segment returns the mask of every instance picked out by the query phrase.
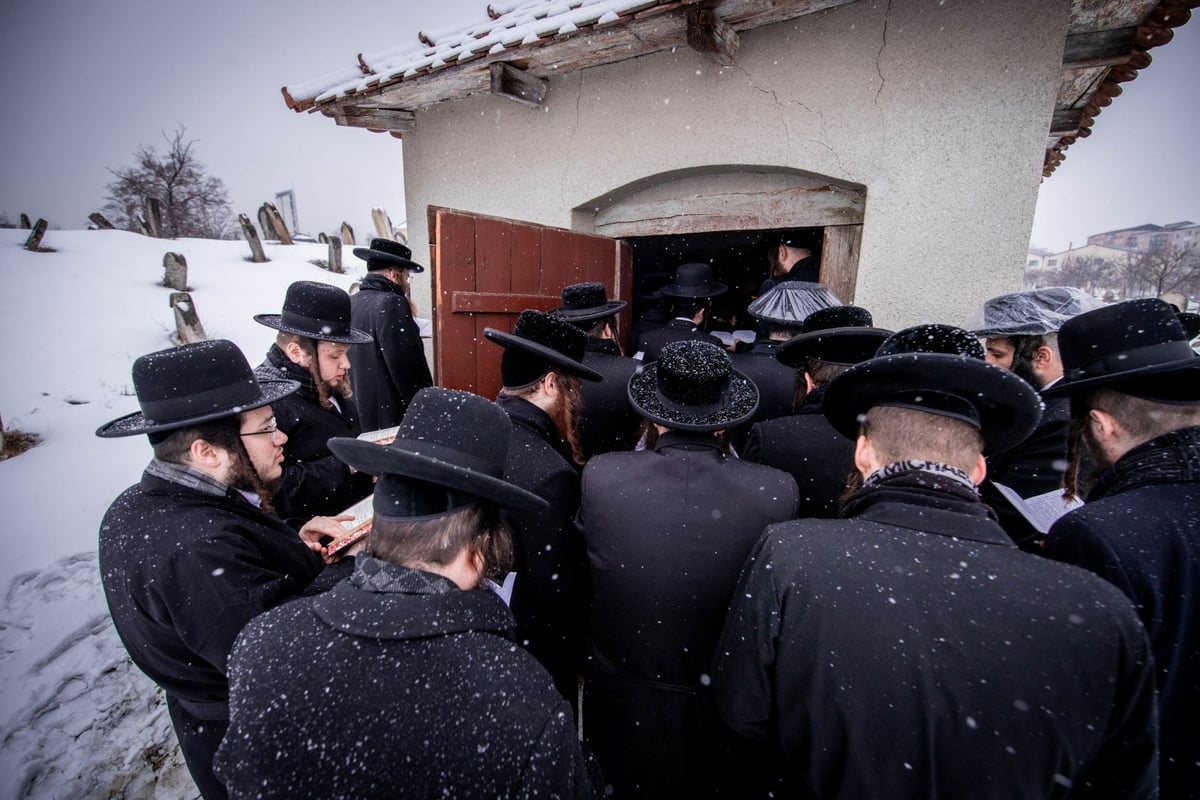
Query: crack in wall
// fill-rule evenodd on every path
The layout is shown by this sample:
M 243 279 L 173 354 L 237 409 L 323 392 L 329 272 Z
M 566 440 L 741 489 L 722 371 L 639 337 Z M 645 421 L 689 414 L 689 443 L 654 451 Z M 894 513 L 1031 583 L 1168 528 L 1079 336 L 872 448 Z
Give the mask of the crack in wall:
M 882 38 L 881 43 L 876 55 L 875 66 L 880 83 L 874 101 L 875 106 L 878 108 L 879 102 L 879 98 L 884 88 L 885 80 L 881 67 L 881 60 L 882 54 L 887 45 L 887 36 L 889 19 L 892 7 L 892 0 L 887 0 L 882 30 Z

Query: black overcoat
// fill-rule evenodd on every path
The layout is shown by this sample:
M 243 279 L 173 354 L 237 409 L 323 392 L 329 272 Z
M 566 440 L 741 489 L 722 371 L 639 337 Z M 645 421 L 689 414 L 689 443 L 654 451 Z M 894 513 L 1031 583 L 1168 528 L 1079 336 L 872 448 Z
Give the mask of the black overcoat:
M 368 273 L 361 282 L 359 291 L 351 297 L 351 327 L 370 333 L 375 339 L 371 342 L 352 346 L 350 356 L 352 366 L 350 373 L 363 430 L 370 431 L 393 427 L 399 424 L 410 401 L 417 391 L 433 385 L 432 377 L 417 324 L 413 318 L 408 300 L 397 285 L 379 273 Z
M 856 472 L 854 461 L 855 442 L 839 434 L 826 420 L 821 411 L 822 390 L 810 392 L 796 414 L 754 424 L 741 454 L 745 460 L 770 466 L 788 472 L 796 481 L 800 494 L 799 517 L 838 519 L 840 501 L 851 475 Z
M 1200 738 L 1196 727 L 1200 712 L 1200 426 L 1156 438 L 1125 454 L 1110 470 L 1099 473 L 1085 505 L 1061 517 L 1049 530 L 1044 553 L 1051 558 L 1082 566 L 1114 584 L 1133 602 L 1151 638 L 1157 666 L 1157 681 L 1160 697 L 1160 731 L 1162 798 L 1200 797 Z
M 585 459 L 601 453 L 634 450 L 640 435 L 641 417 L 628 402 L 627 387 L 630 378 L 642 363 L 621 355 L 617 344 L 612 340 L 589 337 L 583 363 L 603 375 L 601 381 L 581 381 L 583 402 L 582 417 L 580 423 L 580 439 Z
M 580 476 L 550 417 L 538 407 L 521 398 L 503 395 L 495 402 L 508 413 L 514 427 L 504 469 L 504 479 L 546 499 L 550 506 L 542 511 L 506 512 L 513 529 L 515 583 L 510 606 L 516 619 L 516 636 L 550 673 L 562 695 L 574 704 L 586 632 L 587 573 L 586 552 L 574 520 L 579 506 Z
M 612 453 L 590 460 L 583 473 L 580 523 L 588 549 L 591 576 L 590 645 L 583 707 L 584 733 L 617 797 L 691 798 L 707 796 L 732 767 L 727 761 L 729 742 L 714 714 L 706 686 L 712 655 L 741 565 L 767 525 L 795 517 L 797 501 L 796 485 L 786 473 L 724 455 L 713 434 L 669 431 L 659 437 L 653 449 L 629 453 Z
M 720 339 L 701 330 L 689 319 L 675 318 L 660 327 L 650 330 L 643 334 L 638 344 L 638 349 L 643 355 L 641 361 L 648 363 L 656 360 L 663 346 L 673 341 L 694 340 L 703 341 L 725 349 Z
M 295 531 L 276 518 L 263 513 L 235 492 L 223 497 L 212 495 L 145 473 L 140 483 L 129 488 L 114 501 L 103 518 L 99 538 L 99 563 L 105 595 L 116 630 L 134 663 L 164 691 L 188 766 L 206 798 L 221 797 L 224 792 L 211 774 L 211 761 L 228 719 L 226 661 L 236 636 L 252 617 L 308 590 L 320 588 L 321 559 L 301 543 Z M 346 569 L 327 570 L 331 576 Z
M 536 661 L 511 641 L 512 617 L 498 597 L 487 589 L 463 591 L 455 587 L 438 594 L 368 591 L 347 579 L 326 594 L 289 603 L 254 620 L 239 638 L 230 663 L 232 723 L 216 762 L 233 798 L 555 798 L 591 798 L 593 792 L 574 730 L 571 711 Z M 426 572 L 429 581 L 449 581 Z
M 748 351 L 731 353 L 732 367 L 751 379 L 759 391 L 759 404 L 752 418 L 746 423 L 728 432 L 732 443 L 741 452 L 744 448 L 750 428 L 756 423 L 793 414 L 796 376 L 796 370 L 779 362 L 776 357 L 780 342 L 760 338 Z
M 720 715 L 735 731 L 778 752 L 791 789 L 783 795 L 854 799 L 1152 797 L 1156 787 L 1153 664 L 1146 635 L 1127 599 L 1094 576 L 1018 550 L 978 501 L 962 502 L 960 510 L 936 506 L 927 493 L 875 503 L 846 520 L 802 520 L 771 526 L 752 552 L 735 592 L 714 667 L 714 689 Z
M 318 515 L 336 515 L 373 491 L 373 479 L 365 473 L 354 473 L 328 449 L 327 441 L 333 437 L 355 437 L 362 431 L 353 399 L 336 397 L 337 407 L 326 409 L 320 403 L 316 387 L 308 370 L 290 361 L 277 345 L 272 345 L 266 360 L 254 370 L 259 378 L 272 380 L 287 379 L 299 381 L 302 385 L 296 392 L 273 402 L 271 408 L 278 426 L 289 438 L 284 445 L 283 475 L 273 498 L 278 515 L 301 524 Z

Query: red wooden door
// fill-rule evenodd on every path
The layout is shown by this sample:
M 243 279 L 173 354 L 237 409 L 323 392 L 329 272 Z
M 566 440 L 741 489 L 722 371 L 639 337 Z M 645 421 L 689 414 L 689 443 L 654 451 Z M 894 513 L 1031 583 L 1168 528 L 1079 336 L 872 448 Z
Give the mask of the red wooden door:
M 569 284 L 592 281 L 603 283 L 611 299 L 632 300 L 632 250 L 626 243 L 605 237 L 431 206 L 429 216 L 434 298 L 434 355 L 436 382 L 439 386 L 465 390 L 493 399 L 501 388 L 499 367 L 502 348 L 483 337 L 485 326 L 510 332 L 518 314 L 525 309 L 549 310 L 561 306 L 561 289 Z M 628 337 L 630 306 L 625 307 L 619 324 L 623 335 Z

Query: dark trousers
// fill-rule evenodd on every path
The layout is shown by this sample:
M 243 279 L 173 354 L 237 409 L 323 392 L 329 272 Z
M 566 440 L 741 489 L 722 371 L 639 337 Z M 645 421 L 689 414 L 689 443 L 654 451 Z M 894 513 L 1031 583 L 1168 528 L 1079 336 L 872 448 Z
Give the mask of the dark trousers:
M 213 760 L 229 726 L 228 719 L 202 720 L 187 710 L 177 698 L 167 693 L 166 698 L 168 711 L 188 769 L 204 800 L 225 800 L 229 797 L 226 788 L 213 772 Z

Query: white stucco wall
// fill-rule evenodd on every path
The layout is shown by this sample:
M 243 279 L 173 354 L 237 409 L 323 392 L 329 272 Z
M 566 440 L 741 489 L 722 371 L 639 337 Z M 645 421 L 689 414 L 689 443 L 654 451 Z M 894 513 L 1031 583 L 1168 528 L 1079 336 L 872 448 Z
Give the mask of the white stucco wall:
M 862 184 L 867 194 L 856 302 L 874 312 L 877 324 L 897 328 L 931 319 L 958 324 L 983 299 L 1020 288 L 1067 22 L 1068 0 L 864 0 L 858 3 L 742 34 L 737 66 L 721 69 L 686 47 L 551 79 L 546 106 L 538 110 L 487 95 L 442 104 L 418 114 L 416 130 L 403 138 L 403 155 L 410 242 L 416 254 L 428 254 L 427 207 L 434 205 L 570 228 L 573 207 L 646 175 L 708 164 L 754 164 L 793 167 Z

